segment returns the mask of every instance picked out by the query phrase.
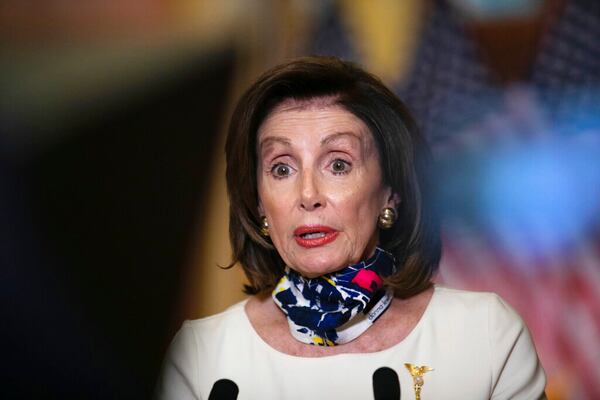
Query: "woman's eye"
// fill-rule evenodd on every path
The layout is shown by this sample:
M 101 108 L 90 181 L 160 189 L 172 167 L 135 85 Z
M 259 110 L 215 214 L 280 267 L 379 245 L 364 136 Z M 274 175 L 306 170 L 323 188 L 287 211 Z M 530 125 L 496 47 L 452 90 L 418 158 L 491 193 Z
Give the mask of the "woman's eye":
M 276 164 L 271 168 L 271 172 L 276 178 L 280 178 L 285 177 L 291 174 L 291 169 L 289 165 L 278 163 L 280 164 Z
M 345 161 L 340 159 L 335 159 L 331 165 L 332 170 L 334 174 L 340 174 L 347 173 L 349 169 L 349 163 Z

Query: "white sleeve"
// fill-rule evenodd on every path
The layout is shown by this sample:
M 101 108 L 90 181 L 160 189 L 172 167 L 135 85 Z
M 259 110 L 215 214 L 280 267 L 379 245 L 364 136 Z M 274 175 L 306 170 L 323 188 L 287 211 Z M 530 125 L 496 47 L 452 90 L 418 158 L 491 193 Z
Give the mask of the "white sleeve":
M 163 366 L 162 371 L 157 384 L 155 396 L 156 400 L 167 400 L 176 399 L 186 400 L 190 399 L 197 400 L 202 400 L 197 390 L 198 364 L 198 348 L 192 327 L 185 321 L 183 325 L 170 344 Z
M 519 315 L 498 296 L 492 296 L 488 306 L 488 325 L 490 342 L 489 342 L 492 365 L 492 380 L 493 384 L 491 396 L 491 400 L 545 399 L 544 391 L 546 382 L 545 375 L 537 356 L 535 348 L 529 332 Z

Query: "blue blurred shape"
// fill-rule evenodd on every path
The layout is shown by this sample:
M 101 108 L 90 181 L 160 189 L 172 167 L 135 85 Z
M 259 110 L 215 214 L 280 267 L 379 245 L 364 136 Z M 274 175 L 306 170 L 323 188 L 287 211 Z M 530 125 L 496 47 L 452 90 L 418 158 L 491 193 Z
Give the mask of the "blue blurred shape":
M 531 246 L 559 247 L 580 239 L 591 225 L 598 222 L 600 186 L 600 149 L 597 141 L 586 143 L 570 141 L 563 139 L 541 144 L 531 144 L 498 152 L 490 158 L 483 175 L 481 213 L 491 219 L 492 229 L 513 231 L 527 241 L 522 245 Z

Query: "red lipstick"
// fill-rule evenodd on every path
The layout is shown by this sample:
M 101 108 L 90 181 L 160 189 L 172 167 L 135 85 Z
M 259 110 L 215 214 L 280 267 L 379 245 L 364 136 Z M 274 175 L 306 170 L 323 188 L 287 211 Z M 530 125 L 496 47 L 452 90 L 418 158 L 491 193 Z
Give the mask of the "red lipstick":
M 299 245 L 306 248 L 312 248 L 322 246 L 331 242 L 337 238 L 339 232 L 332 228 L 327 226 L 315 225 L 308 226 L 301 226 L 294 230 L 294 238 Z

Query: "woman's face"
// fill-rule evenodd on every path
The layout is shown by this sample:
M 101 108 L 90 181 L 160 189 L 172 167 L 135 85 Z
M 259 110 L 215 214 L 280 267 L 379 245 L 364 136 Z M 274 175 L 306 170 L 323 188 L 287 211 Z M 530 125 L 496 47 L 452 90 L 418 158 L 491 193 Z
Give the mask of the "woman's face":
M 377 219 L 380 212 L 384 207 L 395 207 L 395 199 L 389 187 L 383 185 L 378 153 L 372 135 L 364 123 L 351 113 L 336 105 L 326 105 L 315 102 L 299 102 L 290 100 L 283 103 L 273 110 L 259 128 L 257 149 L 259 161 L 258 174 L 259 212 L 267 218 L 270 236 L 274 245 L 287 265 L 304 276 L 311 278 L 335 271 L 371 256 L 378 242 Z

